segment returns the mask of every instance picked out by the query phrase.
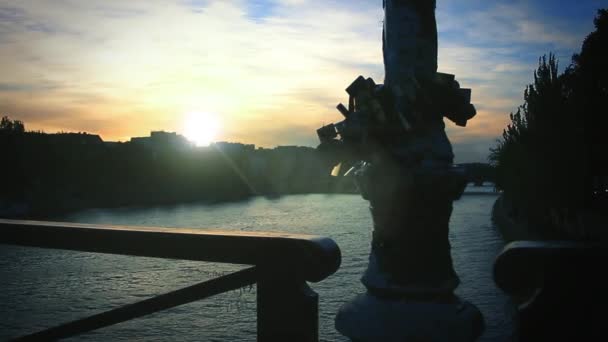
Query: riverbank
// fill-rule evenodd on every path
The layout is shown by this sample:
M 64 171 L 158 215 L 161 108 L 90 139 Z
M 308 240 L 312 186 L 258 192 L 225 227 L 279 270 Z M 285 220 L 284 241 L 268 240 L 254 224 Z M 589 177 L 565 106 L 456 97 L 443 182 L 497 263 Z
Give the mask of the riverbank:
M 504 194 L 501 194 L 494 203 L 492 210 L 492 221 L 495 225 L 505 241 L 508 242 L 519 240 L 566 240 L 583 241 L 604 242 L 608 241 L 608 232 L 605 228 L 608 223 L 608 218 L 605 214 L 590 210 L 572 213 L 566 213 L 555 210 L 551 211 L 550 215 L 546 219 L 547 223 L 536 226 L 532 226 L 526 218 L 522 215 L 518 215 L 518 210 L 513 206 L 504 198 Z
M 500 234 L 505 242 L 510 242 L 518 240 L 544 240 L 539 234 L 534 232 L 531 228 L 528 223 L 514 219 L 514 209 L 504 200 L 504 194 L 501 194 L 496 200 L 492 208 L 492 213 L 491 217 L 492 221 L 497 228 Z
M 215 205 L 245 202 L 258 197 L 273 199 L 291 195 L 319 194 L 324 195 L 338 195 L 342 194 L 355 195 L 359 193 L 351 177 L 331 177 L 324 186 L 326 191 L 277 191 L 260 193 L 252 192 L 242 192 L 238 193 L 230 192 L 226 193 L 222 196 L 197 196 L 164 198 L 160 196 L 142 196 L 127 198 L 123 196 L 116 196 L 112 198 L 81 199 L 58 197 L 52 200 L 36 199 L 29 201 L 8 201 L 0 198 L 0 218 L 11 219 L 49 220 L 60 219 L 72 214 L 87 210 L 137 209 L 156 208 L 162 207 L 167 208 L 184 205 Z

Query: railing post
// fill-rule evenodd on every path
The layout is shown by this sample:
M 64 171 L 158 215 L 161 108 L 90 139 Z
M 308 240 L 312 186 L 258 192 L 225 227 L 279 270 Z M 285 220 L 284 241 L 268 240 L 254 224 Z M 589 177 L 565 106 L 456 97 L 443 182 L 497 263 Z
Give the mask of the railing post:
M 289 274 L 279 273 L 281 269 L 274 269 L 274 273 L 267 269 L 261 270 L 257 285 L 257 336 L 259 342 L 272 341 L 318 341 L 318 296 L 308 285 L 306 281 L 293 277 Z
M 494 280 L 499 287 L 514 299 L 517 306 L 515 320 L 518 324 L 515 332 L 520 342 L 535 341 L 591 341 L 598 340 L 598 336 L 605 336 L 605 312 L 608 305 L 608 295 L 603 278 L 608 260 L 608 247 L 604 243 L 564 241 L 517 241 L 507 244 L 494 263 Z

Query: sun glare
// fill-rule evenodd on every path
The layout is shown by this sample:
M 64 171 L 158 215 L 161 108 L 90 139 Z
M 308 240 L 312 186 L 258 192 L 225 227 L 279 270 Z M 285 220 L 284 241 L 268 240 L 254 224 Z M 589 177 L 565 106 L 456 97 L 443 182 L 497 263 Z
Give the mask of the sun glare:
M 191 112 L 186 114 L 183 125 L 184 125 L 183 133 L 186 138 L 198 146 L 208 146 L 217 136 L 219 129 L 219 121 L 215 115 L 203 112 Z

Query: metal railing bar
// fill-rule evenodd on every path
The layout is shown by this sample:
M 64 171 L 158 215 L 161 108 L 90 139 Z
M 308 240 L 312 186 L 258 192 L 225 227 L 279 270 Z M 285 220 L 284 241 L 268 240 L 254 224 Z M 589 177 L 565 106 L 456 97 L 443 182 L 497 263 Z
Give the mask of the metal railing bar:
M 582 266 L 591 264 L 589 260 L 608 260 L 608 247 L 597 242 L 563 241 L 556 240 L 552 241 L 530 241 L 522 240 L 512 242 L 506 245 L 496 259 L 493 268 L 494 281 L 502 290 L 509 294 L 526 293 L 534 289 L 542 284 L 542 276 L 549 268 L 551 264 L 569 262 L 580 260 Z
M 340 264 L 340 250 L 334 241 L 328 238 L 312 235 L 281 233 L 230 231 L 211 231 L 204 229 L 163 228 L 130 226 L 97 225 L 74 223 L 35 221 L 25 221 L 0 219 L 0 243 L 24 246 L 72 250 L 81 251 L 164 258 L 241 264 L 285 266 L 298 271 L 298 276 L 308 281 L 320 281 L 335 272 Z
M 94 330 L 123 322 L 146 315 L 209 297 L 221 293 L 233 290 L 256 283 L 258 275 L 256 267 L 252 267 L 184 288 L 170 292 L 148 299 L 81 319 L 67 323 L 38 332 L 15 339 L 14 341 L 46 341 L 66 338 Z

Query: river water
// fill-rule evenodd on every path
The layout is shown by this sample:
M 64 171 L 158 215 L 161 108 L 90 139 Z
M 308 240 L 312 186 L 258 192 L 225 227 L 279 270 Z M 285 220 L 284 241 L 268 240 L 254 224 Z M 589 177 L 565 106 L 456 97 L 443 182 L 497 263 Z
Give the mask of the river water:
M 183 287 L 240 269 L 244 266 L 97 254 L 0 245 L 0 340 L 18 336 Z M 243 202 L 215 205 L 191 204 L 166 207 L 89 210 L 70 215 L 62 220 L 76 222 L 173 227 L 186 227 L 251 231 L 279 231 L 315 234 L 328 236 L 335 240 L 342 250 L 343 260 L 339 271 L 322 282 L 310 285 L 320 296 L 320 340 L 325 341 L 347 341 L 333 328 L 333 319 L 340 305 L 356 294 L 365 291 L 359 280 L 366 265 L 371 235 L 371 218 L 365 201 L 356 195 L 296 195 L 272 199 L 257 197 Z M 492 263 L 504 244 L 489 217 L 496 195 L 478 193 L 486 190 L 479 188 L 454 203 L 450 234 L 454 264 L 462 282 L 456 293 L 477 305 L 483 314 L 487 326 L 481 341 L 509 341 L 512 329 L 511 315 L 513 308 L 509 300 L 494 284 L 492 277 Z M 98 341 L 228 341 L 255 340 L 255 286 L 227 293 L 79 336 L 73 340 Z

